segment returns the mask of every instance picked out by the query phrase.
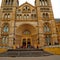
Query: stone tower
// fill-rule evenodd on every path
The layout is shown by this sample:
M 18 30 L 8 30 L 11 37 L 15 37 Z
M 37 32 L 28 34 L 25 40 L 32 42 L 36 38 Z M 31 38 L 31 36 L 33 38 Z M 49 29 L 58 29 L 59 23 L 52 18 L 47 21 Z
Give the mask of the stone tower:
M 0 35 L 2 41 L 2 39 L 4 40 L 5 38 L 6 42 L 5 43 L 6 45 L 11 46 L 13 45 L 13 40 L 15 39 L 13 37 L 14 36 L 14 28 L 13 28 L 14 26 L 15 17 L 17 17 L 15 16 L 16 7 L 18 7 L 19 6 L 19 1 L 18 0 L 2 0 L 2 5 L 1 5 L 1 14 L 3 15 L 1 16 L 1 25 L 2 27 L 1 28 L 0 31 L 1 31 L 1 35 Z M 3 31 L 3 29 L 5 29 L 6 28 L 6 31 Z M 9 30 L 9 28 L 11 29 Z M 7 41 L 9 39 L 9 41 Z M 2 25 L 3 25 L 3 26 Z M 9 28 L 8 27 L 9 27 Z M 8 32 L 8 33 L 7 32 Z M 3 42 L 4 42 L 4 41 Z
M 46 44 L 46 41 L 48 42 L 47 45 L 52 45 L 51 44 L 53 45 L 57 43 L 58 43 L 57 39 L 56 26 L 55 28 L 56 24 L 55 26 L 55 20 L 54 19 L 52 7 L 51 2 L 51 0 L 35 0 L 35 5 L 37 9 L 38 22 L 39 34 L 39 38 L 40 44 L 38 45 L 42 46 L 40 45 L 46 45 L 45 42 Z M 48 41 L 46 40 L 50 40 Z M 46 29 L 47 29 L 47 30 L 46 31 Z

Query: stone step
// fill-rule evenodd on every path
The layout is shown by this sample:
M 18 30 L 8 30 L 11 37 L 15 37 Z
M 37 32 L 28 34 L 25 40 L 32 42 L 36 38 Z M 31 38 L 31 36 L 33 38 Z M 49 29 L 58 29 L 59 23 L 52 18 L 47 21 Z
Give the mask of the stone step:
M 44 56 L 48 56 L 53 55 L 49 53 L 42 50 L 38 50 L 40 49 L 36 50 L 9 50 L 6 52 L 2 54 L 0 54 L 0 57 L 37 57 Z

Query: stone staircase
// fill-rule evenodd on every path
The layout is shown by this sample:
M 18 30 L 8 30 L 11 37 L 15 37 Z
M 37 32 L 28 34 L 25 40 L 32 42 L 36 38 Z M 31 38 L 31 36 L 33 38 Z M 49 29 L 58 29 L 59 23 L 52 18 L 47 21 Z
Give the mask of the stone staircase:
M 43 49 L 21 49 L 11 50 L 13 49 L 7 51 L 7 52 L 0 54 L 0 57 L 37 57 L 44 56 L 48 56 L 53 55 L 47 52 L 43 51 Z

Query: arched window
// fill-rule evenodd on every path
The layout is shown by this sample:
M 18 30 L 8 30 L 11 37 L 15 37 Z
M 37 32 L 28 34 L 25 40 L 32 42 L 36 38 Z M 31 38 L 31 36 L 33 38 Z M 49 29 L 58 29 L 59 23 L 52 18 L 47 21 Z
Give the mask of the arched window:
M 5 4 L 10 5 L 12 5 L 14 0 L 5 0 Z
M 40 0 L 40 7 L 42 4 L 42 0 Z
M 48 25 L 45 25 L 44 28 L 44 32 L 50 32 L 50 29 Z
M 34 14 L 34 18 L 36 18 L 36 14 Z
M 29 18 L 29 14 L 27 14 L 27 20 Z
M 42 14 L 43 18 L 49 18 L 49 14 L 48 13 L 44 13 Z
M 19 14 L 21 13 L 21 12 L 20 8 L 19 10 L 16 11 L 18 15 Z
M 31 18 L 33 19 L 36 18 L 36 14 L 31 14 Z
M 30 7 L 28 6 L 24 6 L 23 9 L 23 11 L 30 11 Z
M 43 18 L 45 18 L 45 13 L 43 13 Z
M 42 4 L 44 7 L 44 0 L 42 0 Z
M 24 19 L 26 19 L 27 18 L 25 13 L 24 15 Z
M 25 11 L 25 7 L 23 7 L 23 11 Z
M 3 32 L 8 32 L 9 30 L 9 28 L 7 24 L 3 27 Z
M 7 5 L 8 1 L 6 0 L 5 2 Z
M 40 6 L 47 6 L 48 5 L 48 1 L 46 0 L 40 0 Z
M 33 8 L 32 13 L 35 13 L 35 10 Z
M 14 0 L 12 0 L 11 3 L 12 6 Z
M 33 18 L 33 14 L 31 14 L 32 20 Z
M 28 11 L 30 11 L 30 7 L 29 6 L 27 7 Z
M 24 19 L 28 19 L 29 18 L 29 14 L 24 14 Z
M 51 45 L 51 39 L 50 35 L 46 35 L 45 40 L 46 40 L 46 44 L 49 45 Z
M 48 12 L 47 14 L 46 12 L 46 18 L 50 17 L 49 16 Z
M 10 4 L 10 1 L 12 0 L 8 0 L 8 4 Z
M 10 0 L 6 0 L 5 2 L 8 6 L 10 4 Z
M 45 1 L 45 5 L 47 6 L 48 5 L 48 1 L 46 0 Z
M 7 18 L 7 14 L 5 14 L 4 16 L 5 20 Z
M 22 33 L 25 35 L 29 35 L 30 33 L 31 32 L 27 30 Z
M 3 36 L 2 39 L 2 44 L 8 44 L 8 36 Z
M 21 20 L 22 16 L 20 13 L 20 18 Z
M 9 18 L 8 19 L 10 18 L 10 14 L 9 13 L 5 13 L 4 16 L 5 19 Z
M 10 14 L 8 14 L 8 20 L 10 18 Z
M 19 14 L 18 13 L 16 17 L 17 17 L 18 20 L 19 18 Z

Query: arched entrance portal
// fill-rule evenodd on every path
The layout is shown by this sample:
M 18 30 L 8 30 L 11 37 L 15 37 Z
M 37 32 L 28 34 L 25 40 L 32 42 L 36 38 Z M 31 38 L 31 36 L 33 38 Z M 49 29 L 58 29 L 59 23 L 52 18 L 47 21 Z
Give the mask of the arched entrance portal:
M 16 44 L 18 45 L 18 43 L 21 48 L 32 48 L 32 47 L 35 47 L 37 45 L 34 43 L 34 39 L 37 39 L 37 36 L 36 35 L 37 35 L 36 28 L 35 27 L 29 24 L 23 24 L 23 25 L 21 25 L 18 27 L 17 32 L 16 32 L 17 36 L 16 37 L 18 38 L 15 40 L 18 41 Z M 35 42 L 37 42 L 35 41 Z

